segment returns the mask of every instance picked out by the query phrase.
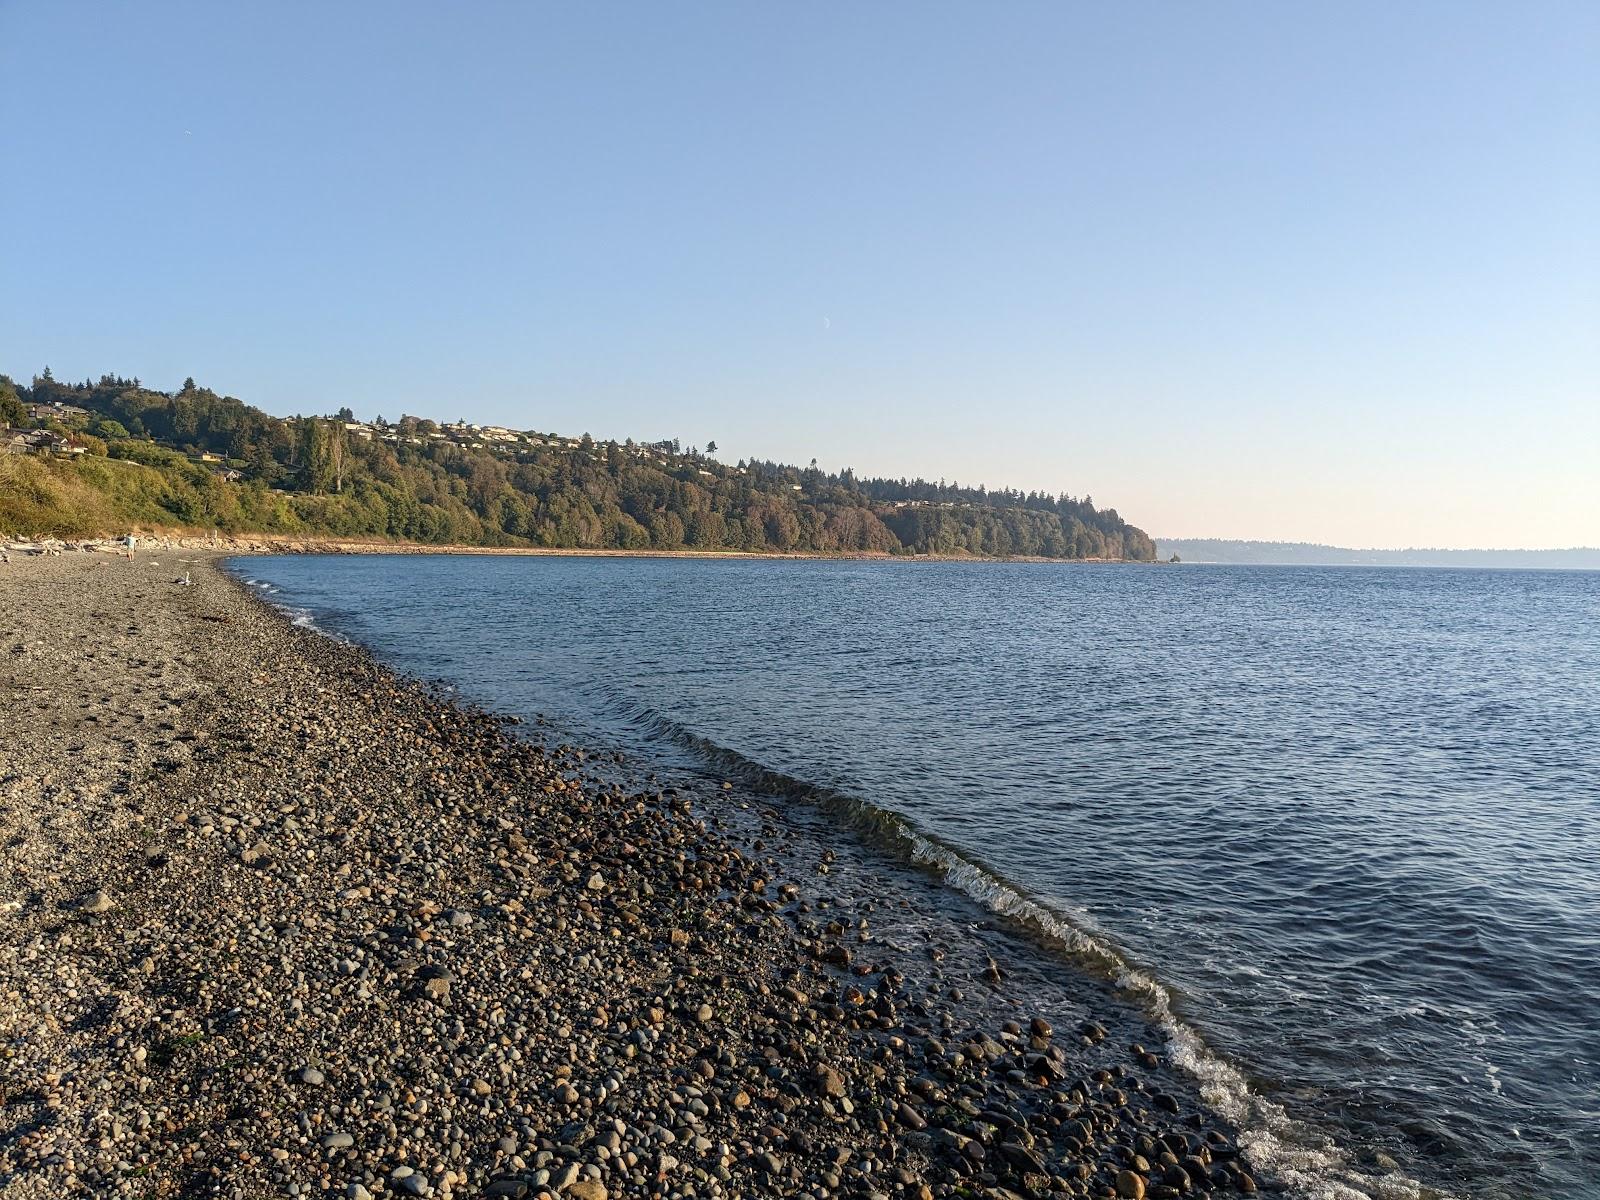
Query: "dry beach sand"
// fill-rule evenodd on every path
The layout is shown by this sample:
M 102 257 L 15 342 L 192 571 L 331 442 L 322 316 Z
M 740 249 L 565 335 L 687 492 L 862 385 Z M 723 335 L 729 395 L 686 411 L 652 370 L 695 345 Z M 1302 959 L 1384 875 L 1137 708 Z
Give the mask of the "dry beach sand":
M 708 1196 L 1160 1196 L 1256 1190 L 1230 1127 L 1203 1111 L 1190 1085 L 1111 1020 L 1057 1025 L 1006 1002 L 1001 970 L 972 948 L 900 953 L 874 937 L 873 901 L 840 894 L 827 849 L 803 844 L 779 819 L 716 788 L 661 787 L 573 749 L 538 747 L 494 716 L 442 701 L 351 647 L 290 624 L 192 547 L 119 558 L 102 551 L 11 557 L 0 576 L 0 1196 Z

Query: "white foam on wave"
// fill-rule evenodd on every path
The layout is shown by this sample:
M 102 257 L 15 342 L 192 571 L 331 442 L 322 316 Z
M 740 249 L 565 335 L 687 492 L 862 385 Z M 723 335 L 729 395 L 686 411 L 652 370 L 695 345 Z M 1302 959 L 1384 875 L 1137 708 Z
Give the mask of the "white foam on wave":
M 1123 990 L 1138 996 L 1165 1036 L 1171 1061 L 1196 1081 L 1204 1103 L 1240 1130 L 1239 1141 L 1245 1160 L 1262 1173 L 1277 1177 L 1304 1200 L 1450 1200 L 1449 1194 L 1425 1187 L 1396 1169 L 1377 1176 L 1359 1169 L 1346 1151 L 1289 1116 L 1283 1107 L 1252 1091 L 1241 1071 L 1209 1049 L 1199 1032 L 1181 1020 L 1173 1008 L 1170 991 L 1148 973 L 1129 964 L 1112 946 L 1006 885 L 960 855 L 923 836 L 902 821 L 902 827 L 916 861 L 939 871 L 945 882 L 999 914 L 1025 922 L 1103 968 Z
M 312 610 L 279 605 L 280 610 L 288 616 L 292 625 L 306 629 L 331 641 L 347 645 L 351 643 L 349 639 L 339 633 L 320 624 Z
M 269 598 L 281 594 L 282 589 L 270 583 L 252 578 L 243 578 L 241 582 L 268 597 L 268 603 L 287 618 L 292 626 L 307 629 L 333 641 L 349 644 L 347 638 L 319 624 L 313 611 L 305 607 L 288 604 Z

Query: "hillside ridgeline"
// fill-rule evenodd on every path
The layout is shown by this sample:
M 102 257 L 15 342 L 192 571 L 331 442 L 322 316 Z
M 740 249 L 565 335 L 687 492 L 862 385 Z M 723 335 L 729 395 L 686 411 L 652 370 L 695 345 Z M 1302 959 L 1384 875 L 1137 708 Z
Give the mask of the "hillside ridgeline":
M 415 418 L 361 422 L 346 408 L 332 417 L 278 418 L 189 381 L 171 394 L 114 375 L 70 385 L 46 372 L 24 388 L 0 379 L 0 534 L 81 538 L 141 527 L 512 548 L 970 555 L 1153 561 L 1156 547 L 1145 533 L 1089 499 L 912 480 L 860 479 L 853 474 L 750 460 L 730 466 L 676 442 L 616 442 Z

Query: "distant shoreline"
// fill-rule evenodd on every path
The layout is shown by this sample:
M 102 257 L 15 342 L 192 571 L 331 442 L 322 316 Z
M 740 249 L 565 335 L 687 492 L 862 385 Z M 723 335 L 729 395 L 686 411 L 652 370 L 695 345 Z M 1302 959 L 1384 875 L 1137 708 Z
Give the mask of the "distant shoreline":
M 1349 557 L 1204 557 L 1200 552 L 1177 550 L 1177 563 L 1169 561 L 1176 542 L 1168 543 L 1154 561 L 1098 557 L 986 556 L 967 554 L 896 554 L 861 551 L 834 552 L 474 546 L 467 544 L 430 544 L 369 539 L 239 535 L 211 537 L 186 533 L 138 534 L 138 548 L 209 552 L 238 557 L 261 555 L 346 556 L 378 555 L 609 558 L 652 559 L 832 561 L 891 563 L 1023 563 L 1081 565 L 1373 568 L 1401 569 L 1600 570 L 1600 549 L 1501 551 L 1364 551 L 1315 546 L 1305 543 L 1229 543 L 1267 548 L 1274 546 L 1336 551 Z M 0 549 L 23 554 L 63 550 L 122 553 L 122 538 L 39 538 L 0 541 Z
M 1176 553 L 1181 562 L 1221 565 L 1398 566 L 1429 568 L 1542 569 L 1600 570 L 1600 547 L 1561 547 L 1538 549 L 1512 549 L 1478 548 L 1458 549 L 1417 547 L 1401 549 L 1347 548 L 1314 543 L 1259 541 L 1211 538 L 1155 538 L 1158 559 L 1166 560 Z
M 1062 558 L 1039 556 L 1005 556 L 897 554 L 860 551 L 825 553 L 813 551 L 766 551 L 521 547 L 501 547 L 454 544 L 439 545 L 366 539 L 299 538 L 238 535 L 210 537 L 187 534 L 138 534 L 139 549 L 201 550 L 236 556 L 263 554 L 327 555 L 415 555 L 717 559 L 757 560 L 761 559 L 884 562 L 928 562 L 1101 564 L 1146 566 L 1163 564 L 1100 557 Z M 13 550 L 58 547 L 113 553 L 122 550 L 121 538 L 47 539 L 18 539 L 4 544 Z

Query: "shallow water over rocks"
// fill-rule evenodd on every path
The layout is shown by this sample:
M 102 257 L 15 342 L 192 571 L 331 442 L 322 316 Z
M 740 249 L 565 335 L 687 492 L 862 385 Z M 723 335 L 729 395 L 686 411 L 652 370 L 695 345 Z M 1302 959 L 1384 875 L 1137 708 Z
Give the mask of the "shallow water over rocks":
M 991 921 L 1012 973 L 1046 991 L 1062 969 L 1087 969 L 1165 1025 L 1172 1052 L 1310 1194 L 1415 1194 L 1413 1180 L 1466 1195 L 1580 1194 L 1600 1173 L 1600 573 L 449 557 L 241 559 L 235 567 L 331 631 L 361 641 L 399 669 L 445 682 L 498 711 L 547 716 L 563 738 L 621 750 L 653 770 L 727 779 L 753 801 L 780 804 L 795 824 L 840 845 L 840 889 L 885 857 L 916 866 L 925 901 L 874 919 L 882 937 L 927 938 L 940 920 Z

